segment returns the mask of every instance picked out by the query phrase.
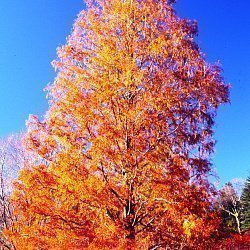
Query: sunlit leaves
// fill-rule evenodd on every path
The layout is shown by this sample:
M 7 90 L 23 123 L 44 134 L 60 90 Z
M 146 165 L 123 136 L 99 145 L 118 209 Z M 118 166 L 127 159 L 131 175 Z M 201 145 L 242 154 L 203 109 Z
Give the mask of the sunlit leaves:
M 19 218 L 16 233 L 6 232 L 23 250 L 25 245 L 32 246 L 44 244 L 45 248 L 72 249 L 148 249 L 205 246 L 216 228 L 217 220 L 211 209 L 213 190 L 207 179 L 210 172 L 210 155 L 213 151 L 213 125 L 217 107 L 228 100 L 228 88 L 220 74 L 220 68 L 207 63 L 193 39 L 197 32 L 196 23 L 178 18 L 169 1 L 138 0 L 120 1 L 103 1 L 88 1 L 88 9 L 80 13 L 68 42 L 58 50 L 58 58 L 53 64 L 58 72 L 57 77 L 52 85 L 48 87 L 50 107 L 43 122 L 32 116 L 28 125 L 27 148 L 42 159 L 39 164 L 29 164 L 20 177 L 13 197 Z

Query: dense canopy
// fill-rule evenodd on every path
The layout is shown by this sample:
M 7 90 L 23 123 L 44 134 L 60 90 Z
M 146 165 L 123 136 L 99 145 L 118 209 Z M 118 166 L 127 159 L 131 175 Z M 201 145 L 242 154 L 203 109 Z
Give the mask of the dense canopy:
M 44 120 L 40 121 L 35 115 L 29 118 L 26 147 L 37 159 L 27 160 L 26 166 L 21 173 L 12 198 L 17 219 L 12 230 L 5 231 L 5 235 L 17 249 L 155 249 L 169 247 L 173 249 L 183 247 L 202 249 L 216 238 L 217 216 L 212 210 L 212 202 L 214 191 L 208 180 L 210 172 L 210 156 L 214 148 L 213 130 L 214 118 L 219 105 L 228 101 L 228 88 L 221 76 L 220 66 L 208 64 L 194 40 L 197 33 L 197 25 L 194 21 L 178 18 L 173 9 L 173 1 L 155 0 L 97 0 L 88 2 L 88 8 L 80 13 L 74 25 L 74 29 L 66 45 L 58 49 L 58 59 L 53 63 L 58 73 L 54 83 L 48 89 L 50 106 Z

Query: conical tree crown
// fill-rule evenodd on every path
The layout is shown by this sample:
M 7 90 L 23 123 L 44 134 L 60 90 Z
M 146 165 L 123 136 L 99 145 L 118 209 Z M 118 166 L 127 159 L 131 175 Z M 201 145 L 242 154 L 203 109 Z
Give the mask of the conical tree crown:
M 30 118 L 28 126 L 27 148 L 38 154 L 41 160 L 36 165 L 28 166 L 20 176 L 13 199 L 19 219 L 15 229 L 16 233 L 6 232 L 9 238 L 24 249 L 40 246 L 44 249 L 154 249 L 162 247 L 204 247 L 205 242 L 210 239 L 216 224 L 211 208 L 212 189 L 207 179 L 210 169 L 209 157 L 213 150 L 212 128 L 217 108 L 220 104 L 228 101 L 228 88 L 224 83 L 219 66 L 208 64 L 194 41 L 197 31 L 196 22 L 178 18 L 172 7 L 173 1 L 137 0 L 105 0 L 101 1 L 87 1 L 88 8 L 80 13 L 74 25 L 74 29 L 65 46 L 58 49 L 58 59 L 53 63 L 59 74 L 49 89 L 50 107 L 44 120 L 40 121 L 34 116 Z
M 241 197 L 242 211 L 242 229 L 246 231 L 250 231 L 250 177 L 248 177 L 245 183 L 245 185 L 243 189 Z

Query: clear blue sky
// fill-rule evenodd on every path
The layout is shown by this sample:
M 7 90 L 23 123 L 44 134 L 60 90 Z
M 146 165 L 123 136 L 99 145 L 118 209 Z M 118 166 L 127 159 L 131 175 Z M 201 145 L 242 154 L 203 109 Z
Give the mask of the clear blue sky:
M 19 131 L 25 128 L 24 124 L 29 114 L 43 115 L 47 107 L 47 102 L 43 88 L 54 79 L 55 75 L 50 63 L 56 56 L 56 47 L 65 43 L 65 38 L 70 33 L 73 22 L 77 14 L 84 7 L 83 0 L 7 0 L 0 2 L 0 88 L 1 93 L 0 104 L 0 136 L 4 136 L 10 133 Z M 197 40 L 200 46 L 207 55 L 207 59 L 211 62 L 220 61 L 223 66 L 225 79 L 232 84 L 231 95 L 231 104 L 220 109 L 216 121 L 216 132 L 215 137 L 218 141 L 214 161 L 222 183 L 232 179 L 241 177 L 245 178 L 248 174 L 250 169 L 250 83 L 250 21 L 249 17 L 250 1 L 224 0 L 211 0 L 207 1 L 195 0 L 179 0 L 175 7 L 180 16 L 198 20 L 199 36 Z

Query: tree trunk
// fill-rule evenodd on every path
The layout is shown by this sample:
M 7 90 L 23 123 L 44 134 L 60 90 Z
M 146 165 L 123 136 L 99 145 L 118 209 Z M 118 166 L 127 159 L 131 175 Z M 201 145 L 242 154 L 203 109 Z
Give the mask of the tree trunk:
M 235 216 L 235 218 L 237 225 L 237 230 L 240 235 L 241 233 L 240 222 L 238 216 Z
M 130 250 L 135 249 L 135 230 L 134 226 L 129 226 L 128 229 L 128 233 L 126 237 L 126 249 Z

